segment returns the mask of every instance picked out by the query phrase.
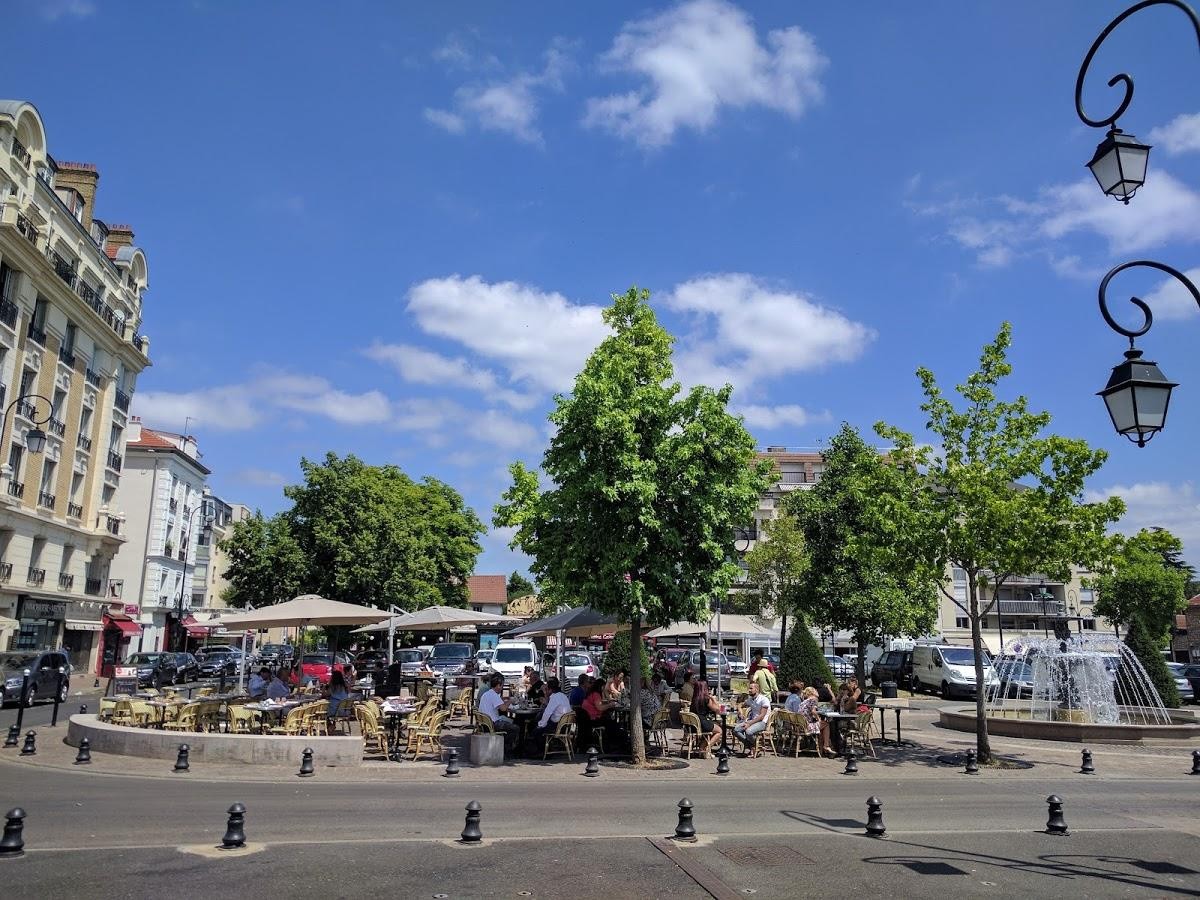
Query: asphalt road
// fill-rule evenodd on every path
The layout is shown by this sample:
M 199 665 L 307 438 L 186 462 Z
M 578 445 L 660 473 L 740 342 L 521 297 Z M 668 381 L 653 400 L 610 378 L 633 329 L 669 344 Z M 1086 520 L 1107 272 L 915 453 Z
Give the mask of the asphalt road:
M 92 688 L 95 676 L 84 674 L 75 677 L 71 686 L 71 692 L 66 703 L 60 704 L 59 715 L 60 723 L 64 723 L 70 714 L 78 712 L 81 704 L 86 704 L 90 712 L 97 712 L 100 690 Z M 47 725 L 51 720 L 53 712 L 53 702 L 37 701 L 34 706 L 24 709 L 22 729 L 35 728 Z M 0 729 L 6 732 L 9 726 L 16 722 L 19 710 L 15 703 L 9 703 L 0 708 Z M 215 682 L 203 681 L 174 686 L 174 689 L 185 694 L 198 688 Z M 107 681 L 102 678 L 101 687 Z

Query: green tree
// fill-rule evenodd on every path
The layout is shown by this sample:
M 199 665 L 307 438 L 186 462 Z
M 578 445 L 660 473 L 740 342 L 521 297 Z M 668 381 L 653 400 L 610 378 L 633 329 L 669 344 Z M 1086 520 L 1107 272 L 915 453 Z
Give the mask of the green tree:
M 631 646 L 630 635 L 628 631 L 620 631 L 615 634 L 613 639 L 610 643 L 603 661 L 601 674 L 607 679 L 618 671 L 627 670 L 632 674 L 634 670 L 630 660 Z M 643 675 L 648 675 L 651 671 L 647 652 L 643 641 L 639 668 Z
M 631 288 L 602 313 L 612 332 L 589 357 L 569 396 L 558 396 L 550 420 L 556 429 L 542 460 L 542 469 L 552 485 L 542 492 L 536 475 L 519 462 L 509 467 L 514 481 L 495 510 L 495 525 L 516 527 L 513 543 L 534 559 L 530 569 L 538 581 L 567 586 L 579 602 L 630 621 L 630 641 L 640 643 L 644 625 L 664 625 L 676 620 L 707 620 L 709 601 L 726 593 L 735 573 L 733 528 L 748 521 L 767 482 L 768 466 L 754 464 L 754 442 L 740 420 L 726 410 L 732 389 L 697 387 L 683 395 L 673 377 L 671 336 L 657 322 L 646 291 Z M 641 718 L 631 717 L 634 761 L 645 762 Z M 641 655 L 631 659 L 631 698 L 635 709 L 640 701 Z
M 780 617 L 782 664 L 789 650 L 787 622 L 789 613 L 799 616 L 802 612 L 802 590 L 809 563 L 803 532 L 793 515 L 783 509 L 777 518 L 762 523 L 763 535 L 746 557 L 749 582 L 758 601 L 755 615 Z
M 258 510 L 251 517 L 234 522 L 229 535 L 219 543 L 220 549 L 229 557 L 229 567 L 223 574 L 229 585 L 222 591 L 222 599 L 234 608 L 259 607 L 289 600 L 303 592 L 307 581 L 307 560 L 292 532 L 287 518 L 281 514 L 266 519 Z
M 966 403 L 960 410 L 943 393 L 930 370 L 921 367 L 917 372 L 926 399 L 921 407 L 938 454 L 914 446 L 911 435 L 880 422 L 875 430 L 896 446 L 891 455 L 925 468 L 926 476 L 921 494 L 913 501 L 925 540 L 942 574 L 940 589 L 969 618 L 976 661 L 977 754 L 981 763 L 991 761 L 986 719 L 981 619 L 994 607 L 1004 584 L 1014 576 L 1039 572 L 1058 580 L 1069 580 L 1073 565 L 1094 566 L 1103 558 L 1106 546 L 1105 526 L 1119 518 L 1125 508 L 1119 497 L 1096 503 L 1082 503 L 1086 479 L 1098 470 L 1107 456 L 1103 450 L 1092 450 L 1085 441 L 1043 433 L 1052 422 L 1049 413 L 1031 413 L 1024 395 L 1008 402 L 997 398 L 997 386 L 1012 371 L 1005 355 L 1011 343 L 1011 326 L 1004 322 L 995 340 L 983 348 L 978 369 L 955 389 Z M 967 577 L 967 603 L 956 600 L 947 580 L 946 566 L 959 567 Z M 990 583 L 992 595 L 982 597 Z
M 790 633 L 783 648 L 778 681 L 781 689 L 786 689 L 792 681 L 799 680 L 808 685 L 833 684 L 834 677 L 821 648 L 807 626 L 803 615 L 797 614 Z
M 885 459 L 848 424 L 843 424 L 824 455 L 822 478 L 810 489 L 789 494 L 787 505 L 802 529 L 810 560 L 802 588 L 809 612 L 820 625 L 853 631 L 858 646 L 856 671 L 864 684 L 866 646 L 883 642 L 889 636 L 918 636 L 928 633 L 936 620 L 938 570 L 921 539 L 922 531 L 914 526 L 920 511 L 911 501 L 919 495 L 921 474 L 902 456 Z
M 1141 617 L 1136 615 L 1130 620 L 1125 637 L 1126 645 L 1142 665 L 1165 706 L 1177 709 L 1180 705 L 1180 697 L 1173 677 L 1161 652 L 1163 642 L 1151 636 Z M 1133 683 L 1125 683 L 1124 688 L 1126 696 L 1137 696 Z M 1132 681 L 1134 676 L 1123 666 L 1118 677 Z
M 527 578 L 522 575 L 517 571 L 513 571 L 507 581 L 507 599 L 511 600 L 532 594 L 536 592 L 534 584 Z
M 301 459 L 304 484 L 288 486 L 283 493 L 294 502 L 287 514 L 294 535 L 309 562 L 309 589 L 332 599 L 380 606 L 392 603 L 411 609 L 434 604 L 466 606 L 467 582 L 481 548 L 478 538 L 484 527 L 456 490 L 433 478 L 416 483 L 395 466 L 370 466 L 351 454 L 342 459 L 330 452 L 321 464 Z

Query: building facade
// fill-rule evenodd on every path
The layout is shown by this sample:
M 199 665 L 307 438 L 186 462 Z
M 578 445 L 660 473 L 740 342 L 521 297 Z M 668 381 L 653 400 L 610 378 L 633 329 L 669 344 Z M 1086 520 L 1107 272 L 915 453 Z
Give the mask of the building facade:
M 202 529 L 197 539 L 195 566 L 192 581 L 192 614 L 199 622 L 221 614 L 229 605 L 221 598 L 228 584 L 224 576 L 229 567 L 229 557 L 220 545 L 229 535 L 235 522 L 249 518 L 252 514 L 249 508 L 241 504 L 230 504 L 207 492 L 204 498 L 211 513 L 210 528 Z
M 476 612 L 493 614 L 501 616 L 505 614 L 507 603 L 507 580 L 505 575 L 471 575 L 468 579 L 469 606 Z
M 75 669 L 95 669 L 101 656 L 118 652 L 138 630 L 125 611 L 120 589 L 110 579 L 110 564 L 124 540 L 124 517 L 115 496 L 121 483 L 129 405 L 139 373 L 149 364 L 149 342 L 139 332 L 148 277 L 145 254 L 134 246 L 131 227 L 106 224 L 95 216 L 99 173 L 93 164 L 56 162 L 49 154 L 42 118 L 32 103 L 0 100 L 0 403 L 5 411 L 0 442 L 0 620 L 16 623 L 0 630 L 0 649 L 66 648 Z
M 185 621 L 191 616 L 197 548 L 200 533 L 207 527 L 211 511 L 206 505 L 206 479 L 210 472 L 202 462 L 194 437 L 146 428 L 136 416 L 130 420 L 123 476 L 117 500 L 126 515 L 126 541 L 111 565 L 111 580 L 120 583 L 127 608 L 141 626 L 135 649 L 145 651 L 182 649 L 186 634 Z

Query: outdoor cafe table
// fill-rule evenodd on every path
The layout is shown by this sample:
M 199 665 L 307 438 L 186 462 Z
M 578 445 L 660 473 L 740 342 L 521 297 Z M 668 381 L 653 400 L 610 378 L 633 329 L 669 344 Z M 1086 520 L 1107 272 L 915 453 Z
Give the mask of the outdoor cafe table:
M 853 713 L 841 713 L 830 710 L 819 710 L 819 715 L 829 723 L 831 738 L 835 750 L 840 754 L 842 750 L 842 740 L 841 729 L 844 723 L 856 720 L 858 716 Z
M 382 708 L 389 736 L 389 745 L 391 749 L 389 753 L 389 759 L 398 762 L 403 760 L 403 751 L 400 747 L 400 738 L 403 722 L 416 711 L 417 706 L 407 705 L 388 704 L 386 700 Z
M 881 744 L 893 744 L 898 747 L 905 746 L 916 746 L 913 742 L 902 739 L 901 729 L 901 711 L 911 708 L 906 705 L 876 701 L 875 706 L 880 712 L 881 734 Z M 896 738 L 893 740 L 886 737 L 886 710 L 894 710 L 896 718 Z
M 282 721 L 283 714 L 311 701 L 307 700 L 286 700 L 278 703 L 261 702 L 244 704 L 244 708 L 260 712 L 265 714 L 268 713 L 274 714 L 277 720 Z

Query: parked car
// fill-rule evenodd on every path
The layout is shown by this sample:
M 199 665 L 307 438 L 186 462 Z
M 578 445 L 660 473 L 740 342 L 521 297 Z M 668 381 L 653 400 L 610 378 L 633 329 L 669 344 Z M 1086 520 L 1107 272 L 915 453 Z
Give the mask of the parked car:
M 564 652 L 563 659 L 565 685 L 568 689 L 577 682 L 580 675 L 585 674 L 593 678 L 600 676 L 600 669 L 589 652 L 577 650 L 568 650 Z
M 21 702 L 28 707 L 40 699 L 52 699 L 57 689 L 60 702 L 65 702 L 69 693 L 70 662 L 63 651 L 14 651 L 0 653 L 0 674 L 3 678 L 2 702 Z M 28 692 L 22 697 L 23 673 L 29 669 L 30 677 Z M 61 687 L 58 687 L 58 669 L 63 668 L 64 675 Z
M 290 663 L 294 654 L 294 649 L 291 644 L 281 643 L 269 643 L 264 645 L 258 650 L 257 658 L 262 664 L 286 665 Z
M 474 670 L 474 656 L 475 650 L 472 645 L 464 642 L 449 642 L 434 645 L 426 661 L 429 667 L 439 674 L 450 675 L 468 674 Z
M 393 656 L 393 667 L 399 665 L 401 674 L 405 676 L 415 675 L 424 667 L 425 657 L 418 649 L 406 648 L 394 651 Z
M 834 677 L 840 681 L 850 678 L 855 675 L 855 665 L 841 656 L 833 654 L 825 654 L 825 658 L 829 666 Z
M 482 649 L 477 652 L 475 656 L 475 663 L 477 671 L 486 673 L 491 671 L 490 664 L 495 652 L 494 649 Z
M 227 675 L 236 675 L 239 669 L 241 660 L 241 652 L 235 648 L 226 646 L 212 646 L 203 650 L 199 660 L 199 677 L 212 678 L 218 677 L 223 673 Z
M 1181 704 L 1192 703 L 1196 703 L 1196 695 L 1192 683 L 1187 676 L 1186 672 L 1187 668 L 1184 664 L 1178 663 L 1166 663 L 1175 682 L 1180 698 Z
M 1033 670 L 1029 663 L 1021 659 L 1007 658 L 996 662 L 995 670 L 1000 686 L 1000 694 L 1005 697 L 1026 698 L 1032 698 L 1034 689 Z
M 741 657 L 740 653 L 735 650 L 727 650 L 725 654 L 729 664 L 731 673 L 735 677 L 746 676 L 748 673 L 748 665 Z
M 706 670 L 710 686 L 727 686 L 731 675 L 730 665 L 724 655 L 712 650 L 702 651 L 697 649 L 689 651 L 685 658 L 681 658 L 676 666 L 674 676 L 674 683 L 677 688 L 682 685 L 685 672 L 691 671 L 694 679 Z
M 521 679 L 526 666 L 538 669 L 540 664 L 539 654 L 532 640 L 500 640 L 497 645 L 491 663 L 492 670 L 502 675 L 509 681 Z
M 387 666 L 387 652 L 382 650 L 368 650 L 359 653 L 354 659 L 354 667 L 359 677 L 373 676 L 376 672 L 385 670 Z
M 199 677 L 199 664 L 197 659 L 192 653 L 186 652 L 178 652 L 176 655 L 176 667 L 178 675 L 177 683 L 184 683 L 197 680 Z
M 341 672 L 350 681 L 350 671 L 355 663 L 348 653 L 341 651 L 334 653 L 326 651 L 307 653 L 301 658 L 301 681 L 314 679 L 321 684 L 329 684 L 334 670 Z
M 680 661 L 690 658 L 691 648 L 677 647 L 658 649 L 655 664 L 666 680 L 671 683 L 676 683 L 676 669 Z
M 974 696 L 976 690 L 975 657 L 972 647 L 946 645 L 918 645 L 913 651 L 912 674 L 912 691 L 917 692 L 924 690 L 940 691 L 943 698 L 950 699 L 957 695 Z M 984 691 L 998 684 L 998 678 L 986 650 L 983 654 L 984 676 Z
M 176 683 L 178 676 L 176 654 L 165 652 L 133 653 L 126 661 L 126 666 L 137 667 L 138 686 L 152 686 L 156 688 Z
M 877 687 L 886 681 L 892 681 L 901 686 L 910 686 L 912 673 L 912 650 L 894 650 L 886 652 L 875 661 L 870 670 L 870 680 Z

